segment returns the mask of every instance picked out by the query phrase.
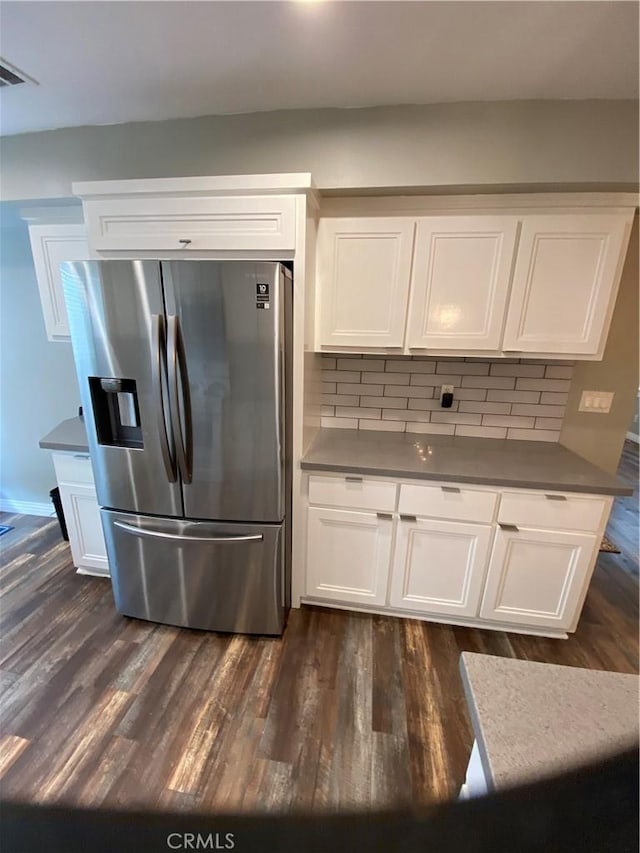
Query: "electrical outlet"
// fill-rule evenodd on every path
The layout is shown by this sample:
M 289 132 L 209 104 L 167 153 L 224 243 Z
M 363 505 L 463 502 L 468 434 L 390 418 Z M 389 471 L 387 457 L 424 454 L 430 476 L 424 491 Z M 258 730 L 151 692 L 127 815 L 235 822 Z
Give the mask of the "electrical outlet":
M 614 392 L 598 391 L 583 391 L 581 397 L 578 410 L 582 412 L 586 412 L 606 414 L 610 412 L 612 403 L 614 396 Z
M 454 385 L 442 385 L 441 388 L 440 399 L 440 403 L 442 408 L 452 408 L 453 399 Z

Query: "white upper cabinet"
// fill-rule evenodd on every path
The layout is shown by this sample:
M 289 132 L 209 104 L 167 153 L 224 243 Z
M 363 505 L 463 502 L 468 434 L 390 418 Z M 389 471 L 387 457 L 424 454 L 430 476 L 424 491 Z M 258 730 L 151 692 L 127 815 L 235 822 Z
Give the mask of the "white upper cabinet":
M 91 246 L 96 252 L 131 251 L 180 251 L 186 254 L 207 251 L 292 251 L 295 247 L 296 201 L 293 196 L 276 195 L 244 196 L 199 197 L 145 196 L 129 198 L 95 198 L 84 201 L 84 209 Z
M 503 350 L 508 351 L 602 356 L 617 292 L 622 264 L 627 245 L 632 214 L 566 214 L 526 215 L 522 220 L 522 228 L 505 331 Z
M 64 261 L 86 260 L 90 255 L 84 225 L 67 224 L 43 225 L 39 224 L 29 226 L 29 232 L 36 276 L 40 295 L 47 336 L 50 341 L 70 341 L 70 334 L 60 272 L 60 264 Z
M 319 321 L 318 342 L 320 347 L 357 347 L 374 348 L 402 347 L 404 342 L 405 321 L 410 279 L 415 221 L 407 218 L 351 218 L 345 219 L 323 219 L 319 226 L 317 248 L 317 283 L 319 295 Z
M 518 219 L 514 216 L 448 216 L 423 218 L 418 220 L 407 333 L 407 347 L 414 348 L 499 351 L 517 235 Z

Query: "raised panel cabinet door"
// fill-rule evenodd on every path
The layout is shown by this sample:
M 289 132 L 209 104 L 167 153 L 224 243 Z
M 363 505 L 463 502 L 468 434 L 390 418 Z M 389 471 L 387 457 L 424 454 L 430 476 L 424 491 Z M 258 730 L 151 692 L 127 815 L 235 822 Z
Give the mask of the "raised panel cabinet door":
M 558 629 L 570 628 L 583 601 L 585 585 L 594 562 L 598 540 L 592 535 L 549 530 L 519 528 L 515 530 L 498 529 L 490 562 L 480 616 L 487 619 L 519 625 L 552 627 Z
M 358 603 L 362 605 L 385 605 L 391 555 L 392 517 L 379 517 L 376 513 L 358 512 L 311 507 L 308 510 L 307 552 L 307 595 L 319 598 Z
M 524 216 L 523 220 L 503 345 L 505 351 L 571 354 L 582 355 L 601 355 L 607 336 L 618 287 L 624 254 L 628 243 L 631 214 L 552 214 Z
M 478 216 L 430 217 L 418 220 L 411 290 L 407 340 L 408 348 L 480 350 L 498 351 L 500 347 L 518 229 L 518 219 L 514 216 Z
M 66 520 L 74 565 L 81 570 L 85 568 L 105 575 L 109 574 L 105 543 L 98 502 L 94 488 L 74 483 L 74 484 L 60 484 L 60 493 Z
M 84 210 L 92 248 L 99 252 L 120 251 L 179 251 L 185 254 L 202 251 L 292 251 L 295 246 L 295 213 L 296 201 L 293 196 L 264 195 L 260 196 L 198 197 L 183 197 L 107 198 L 84 201 Z
M 34 264 L 47 336 L 49 341 L 70 341 L 70 333 L 59 265 L 64 261 L 76 261 L 89 259 L 89 249 L 84 225 L 56 224 L 58 225 L 33 225 L 29 227 L 29 233 Z
M 350 218 L 320 220 L 317 249 L 317 283 L 320 312 L 319 343 L 321 347 L 403 347 L 415 224 L 414 219 L 398 218 Z
M 445 614 L 470 617 L 478 615 L 484 577 L 492 536 L 492 526 L 418 518 L 414 521 L 401 520 L 398 527 L 392 573 L 390 602 L 392 606 L 428 614 Z

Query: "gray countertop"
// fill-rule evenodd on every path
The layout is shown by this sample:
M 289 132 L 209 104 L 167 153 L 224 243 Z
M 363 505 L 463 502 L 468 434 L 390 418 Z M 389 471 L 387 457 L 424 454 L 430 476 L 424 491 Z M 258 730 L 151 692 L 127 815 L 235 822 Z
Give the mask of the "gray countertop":
M 63 421 L 39 441 L 39 446 L 44 449 L 62 451 L 66 451 L 88 453 L 89 449 L 85 425 L 83 419 L 79 417 L 75 417 Z
M 638 740 L 639 676 L 591 670 L 463 652 L 460 661 L 460 669 L 483 769 L 489 785 L 498 788 L 560 772 L 634 745 Z
M 309 471 L 333 471 L 457 482 L 612 495 L 629 495 L 633 492 L 625 483 L 557 443 L 489 439 L 465 437 L 334 429 L 320 429 L 302 461 L 302 468 Z

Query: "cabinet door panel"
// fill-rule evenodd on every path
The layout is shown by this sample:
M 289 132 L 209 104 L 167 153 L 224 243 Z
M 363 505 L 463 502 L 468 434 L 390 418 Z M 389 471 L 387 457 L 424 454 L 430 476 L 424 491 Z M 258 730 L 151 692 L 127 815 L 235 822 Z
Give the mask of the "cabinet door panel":
M 399 525 L 392 573 L 391 606 L 427 613 L 442 613 L 461 616 L 475 616 L 478 612 L 484 575 L 492 534 L 491 526 L 419 519 L 415 521 L 401 521 Z
M 468 349 L 473 350 L 499 350 L 500 346 L 517 233 L 517 218 L 512 216 L 452 217 L 431 217 L 419 220 L 416 235 L 416 247 L 412 283 L 407 342 L 410 348 Z
M 561 215 L 532 215 L 524 217 L 504 338 L 504 350 L 509 351 L 574 354 L 598 354 L 606 340 L 620 275 L 622 253 L 626 250 L 630 218 L 625 214 L 611 215 L 565 214 Z
M 485 591 L 480 616 L 488 619 L 532 626 L 547 626 L 559 629 L 570 627 L 575 618 L 577 607 L 581 604 L 585 581 L 593 565 L 598 539 L 592 535 L 522 528 L 516 531 L 498 530 L 488 571 Z
M 89 252 L 85 229 L 83 225 L 57 224 L 59 225 L 33 225 L 29 227 L 29 232 L 36 275 L 47 335 L 49 341 L 70 341 L 70 333 L 60 273 L 60 264 L 65 261 L 87 260 Z
M 185 255 L 196 251 L 281 250 L 291 251 L 295 246 L 295 198 L 291 196 L 259 196 L 203 197 L 164 197 L 97 199 L 84 201 L 85 214 L 92 247 L 99 252 L 118 251 L 179 251 Z
M 415 223 L 413 219 L 391 218 L 322 219 L 318 233 L 318 289 L 320 309 L 319 342 L 321 346 L 358 347 L 401 347 L 403 343 Z
M 60 484 L 60 493 L 67 524 L 73 560 L 77 568 L 88 568 L 97 570 L 105 575 L 109 573 L 104 537 L 99 508 L 95 491 L 92 487 L 78 484 Z
M 389 519 L 378 518 L 376 514 L 310 507 L 308 511 L 307 562 L 307 594 L 316 597 L 363 604 L 380 605 L 385 603 L 391 553 L 391 538 L 393 522 Z

